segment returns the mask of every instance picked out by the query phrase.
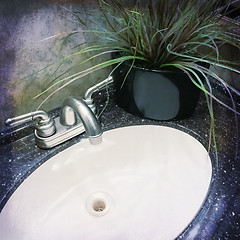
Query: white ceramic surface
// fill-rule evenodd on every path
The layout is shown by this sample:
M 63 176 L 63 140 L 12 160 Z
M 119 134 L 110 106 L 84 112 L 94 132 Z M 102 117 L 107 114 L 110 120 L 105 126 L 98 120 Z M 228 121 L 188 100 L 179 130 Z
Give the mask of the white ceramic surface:
M 212 172 L 211 162 L 207 152 L 199 142 L 189 135 L 173 128 L 158 126 L 133 126 L 106 131 L 103 135 L 103 143 L 95 146 L 89 144 L 89 140 L 84 140 L 51 158 L 28 177 L 13 194 L 3 209 L 0 215 L 0 239 L 9 240 L 141 240 L 149 239 L 153 240 L 160 239 L 166 240 L 175 238 L 185 229 L 197 213 L 205 199 L 210 184 Z

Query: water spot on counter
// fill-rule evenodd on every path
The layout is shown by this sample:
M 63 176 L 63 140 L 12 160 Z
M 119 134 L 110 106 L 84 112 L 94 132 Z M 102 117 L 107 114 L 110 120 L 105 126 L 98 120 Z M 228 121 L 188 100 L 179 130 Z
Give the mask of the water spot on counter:
M 227 239 L 230 239 L 227 237 L 230 237 L 229 233 L 227 232 L 225 232 Z M 226 239 L 226 238 L 225 237 L 225 239 Z
M 191 231 L 188 236 L 189 239 L 194 239 L 197 235 L 199 231 L 200 227 L 200 224 L 197 224 Z

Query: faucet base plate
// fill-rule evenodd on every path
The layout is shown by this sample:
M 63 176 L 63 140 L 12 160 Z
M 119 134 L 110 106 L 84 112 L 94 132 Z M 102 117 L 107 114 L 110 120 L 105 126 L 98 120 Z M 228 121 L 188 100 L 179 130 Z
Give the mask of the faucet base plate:
M 75 125 L 76 126 L 64 126 L 60 124 L 60 117 L 57 117 L 53 120 L 55 120 L 56 132 L 55 134 L 49 137 L 40 137 L 35 129 L 35 139 L 37 146 L 43 149 L 48 149 L 60 144 L 84 132 L 85 132 L 84 126 L 80 120 L 79 119 Z

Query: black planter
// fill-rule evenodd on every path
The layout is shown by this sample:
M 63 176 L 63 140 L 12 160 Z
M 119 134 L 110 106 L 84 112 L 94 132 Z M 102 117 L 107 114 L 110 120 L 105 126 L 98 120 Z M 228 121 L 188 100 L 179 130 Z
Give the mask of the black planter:
M 144 118 L 159 120 L 177 120 L 189 117 L 193 114 L 201 91 L 198 87 L 196 87 L 185 73 L 179 70 L 167 70 L 163 71 L 159 70 L 150 70 L 134 66 L 131 70 L 124 83 L 122 83 L 130 67 L 129 63 L 123 63 L 118 69 L 114 71 L 113 76 L 115 85 L 118 90 L 117 92 L 116 103 L 122 108 L 128 112 Z

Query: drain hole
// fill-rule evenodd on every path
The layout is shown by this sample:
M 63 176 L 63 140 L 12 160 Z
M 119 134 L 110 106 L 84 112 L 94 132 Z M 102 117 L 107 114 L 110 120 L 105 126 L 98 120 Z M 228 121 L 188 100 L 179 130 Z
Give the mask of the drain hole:
M 94 201 L 94 202 L 92 206 L 94 211 L 99 212 L 101 212 L 105 210 L 106 206 L 105 202 L 102 200 L 98 200 Z
M 111 197 L 108 193 L 102 192 L 97 192 L 95 193 L 94 193 L 87 199 L 86 204 L 86 208 L 89 213 L 94 216 L 99 217 L 106 215 L 110 210 L 113 206 L 113 201 Z

